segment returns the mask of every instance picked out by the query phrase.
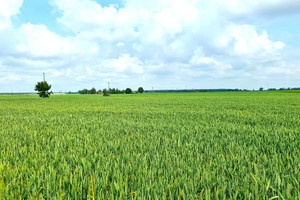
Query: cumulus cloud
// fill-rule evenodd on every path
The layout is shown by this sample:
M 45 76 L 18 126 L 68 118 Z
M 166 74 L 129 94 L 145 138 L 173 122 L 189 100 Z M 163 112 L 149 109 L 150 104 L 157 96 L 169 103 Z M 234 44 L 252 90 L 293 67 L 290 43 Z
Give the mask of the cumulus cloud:
M 47 27 L 43 25 L 35 25 L 28 23 L 22 25 L 19 31 L 23 33 L 21 37 L 19 42 L 16 47 L 18 52 L 23 53 L 29 53 L 33 57 L 51 57 L 64 54 L 69 55 L 72 49 L 71 43 L 67 39 L 63 38 L 56 34 L 49 31 Z
M 0 4 L 0 16 L 2 16 L 2 17 L 7 19 L 14 15 L 18 14 L 19 12 L 19 10 L 23 2 L 23 0 L 11 0 L 9 1 L 1 1 Z
M 217 44 L 222 48 L 230 50 L 231 51 L 224 51 L 231 55 L 242 56 L 254 59 L 256 58 L 270 56 L 274 56 L 280 49 L 284 48 L 285 44 L 280 41 L 271 41 L 268 37 L 267 31 L 263 31 L 260 35 L 254 26 L 245 24 L 246 25 L 232 25 L 227 28 L 227 32 L 218 39 Z
M 133 78 L 139 84 L 149 88 L 159 82 L 158 87 L 169 88 L 190 85 L 197 87 L 197 78 L 207 77 L 219 81 L 211 81 L 213 87 L 217 87 L 222 84 L 232 87 L 225 79 L 241 79 L 245 78 L 254 80 L 258 77 L 267 77 L 273 74 L 289 74 L 298 69 L 296 64 L 291 64 L 295 58 L 289 58 L 283 53 L 288 45 L 284 41 L 276 40 L 276 37 L 270 37 L 268 31 L 257 27 L 256 24 L 242 18 L 281 16 L 299 10 L 300 4 L 294 0 L 266 0 L 262 1 L 214 0 L 210 1 L 198 0 L 155 0 L 151 1 L 129 0 L 124 1 L 123 5 L 114 5 L 105 7 L 93 0 L 55 0 L 49 1 L 54 10 L 58 14 L 56 22 L 71 30 L 73 34 L 66 36 L 62 36 L 50 30 L 46 25 L 27 23 L 17 27 L 12 26 L 11 17 L 19 13 L 23 0 L 0 1 L 0 54 L 1 63 L 0 68 L 34 71 L 39 70 L 47 70 L 49 78 L 59 84 L 63 84 L 63 81 L 56 81 L 64 78 L 79 84 L 72 84 L 71 89 L 80 89 L 87 86 L 81 84 L 100 84 L 99 80 L 106 81 L 114 81 L 121 88 L 126 87 Z
M 10 1 L 0 1 L 0 31 L 2 31 L 11 27 L 11 19 L 10 21 L 11 16 L 13 16 L 19 13 L 19 10 L 23 2 L 23 0 L 12 0 Z

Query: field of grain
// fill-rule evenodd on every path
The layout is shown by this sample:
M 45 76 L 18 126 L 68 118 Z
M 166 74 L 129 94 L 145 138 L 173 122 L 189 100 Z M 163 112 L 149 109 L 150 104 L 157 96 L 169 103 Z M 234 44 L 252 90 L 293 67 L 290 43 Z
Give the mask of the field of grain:
M 149 94 L 135 95 L 113 95 L 109 97 L 98 95 L 66 95 L 52 96 L 48 99 L 43 99 L 36 96 L 0 96 L 0 199 L 208 199 L 300 199 L 300 93 L 262 92 L 232 92 L 226 93 Z

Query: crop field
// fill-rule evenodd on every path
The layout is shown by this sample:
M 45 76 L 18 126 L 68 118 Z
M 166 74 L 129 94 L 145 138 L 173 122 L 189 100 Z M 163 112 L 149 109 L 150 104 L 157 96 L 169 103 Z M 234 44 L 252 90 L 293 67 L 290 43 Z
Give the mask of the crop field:
M 268 92 L 230 92 L 224 93 L 149 94 L 117 95 L 106 97 L 99 95 L 59 95 L 44 99 L 32 95 L 26 96 L 0 96 L 0 199 L 152 199 L 300 199 L 300 93 Z

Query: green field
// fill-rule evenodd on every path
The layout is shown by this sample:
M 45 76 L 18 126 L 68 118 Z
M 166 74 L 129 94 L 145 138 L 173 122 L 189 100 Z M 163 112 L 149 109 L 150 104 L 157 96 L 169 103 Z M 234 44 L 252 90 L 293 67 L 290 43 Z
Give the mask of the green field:
M 149 94 L 135 95 L 113 95 L 109 97 L 98 95 L 70 95 L 52 96 L 48 99 L 43 99 L 36 96 L 0 96 L 0 199 L 300 199 L 300 93 L 268 92 L 232 92 L 226 93 Z

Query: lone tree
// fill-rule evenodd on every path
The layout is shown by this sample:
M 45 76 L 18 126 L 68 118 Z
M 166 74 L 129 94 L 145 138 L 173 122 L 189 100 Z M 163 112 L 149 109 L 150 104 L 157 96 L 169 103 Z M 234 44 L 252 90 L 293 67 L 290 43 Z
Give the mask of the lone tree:
M 125 93 L 127 94 L 131 94 L 132 92 L 133 91 L 129 88 L 126 88 Z
M 43 98 L 49 97 L 50 95 L 51 93 L 52 95 L 52 91 L 49 92 L 50 88 L 51 90 L 51 85 L 50 85 L 45 81 L 41 81 L 43 82 L 37 82 L 36 86 L 35 87 L 35 91 L 38 91 L 39 96 Z
M 143 93 L 144 91 L 143 87 L 139 87 L 138 89 L 138 93 Z

